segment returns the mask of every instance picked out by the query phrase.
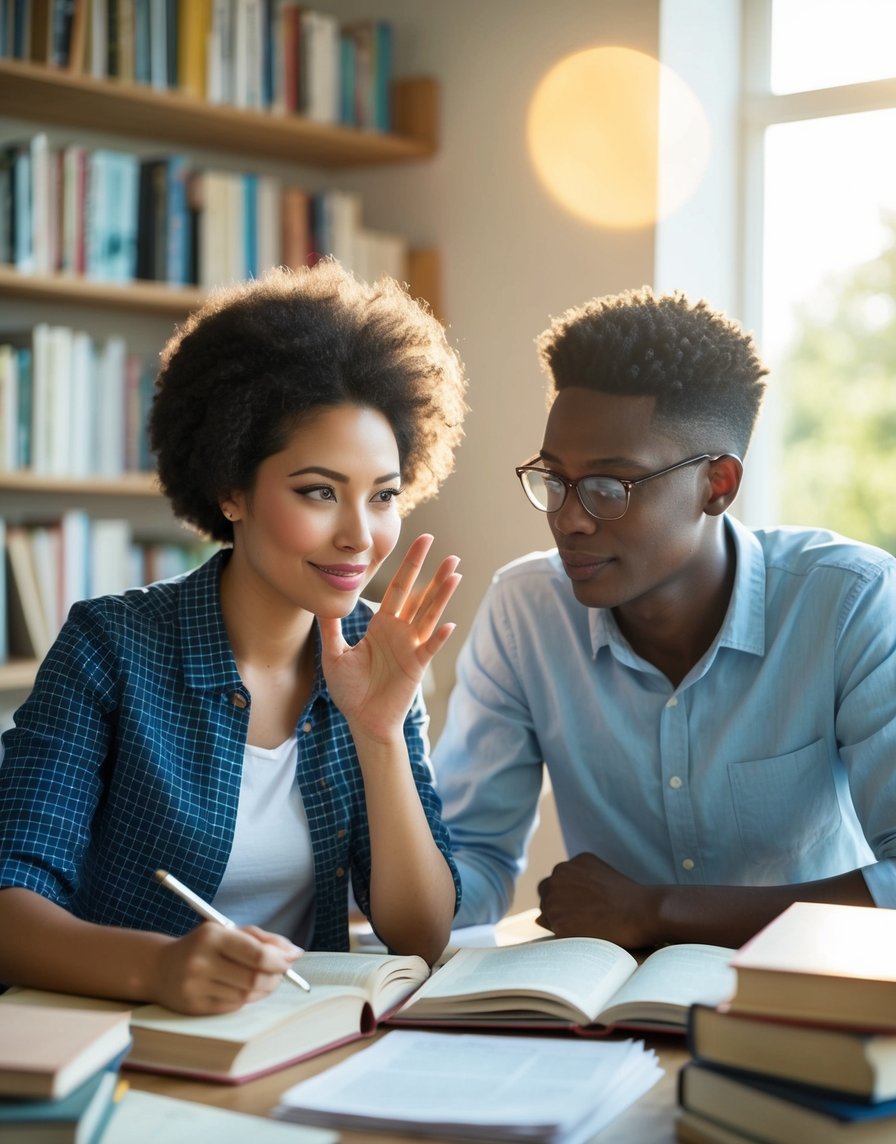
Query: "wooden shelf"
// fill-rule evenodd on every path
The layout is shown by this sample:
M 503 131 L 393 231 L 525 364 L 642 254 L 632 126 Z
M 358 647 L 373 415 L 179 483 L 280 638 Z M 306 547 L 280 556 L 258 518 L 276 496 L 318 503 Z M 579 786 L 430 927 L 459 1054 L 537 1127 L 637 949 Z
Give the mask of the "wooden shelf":
M 278 160 L 329 168 L 375 165 L 430 158 L 438 149 L 438 89 L 435 81 L 428 78 L 401 80 L 393 84 L 394 133 L 388 134 L 335 125 L 317 123 L 302 117 L 214 104 L 173 91 L 157 91 L 147 86 L 83 76 L 25 61 L 0 59 L 0 107 L 4 116 L 164 143 L 165 147 L 179 146 L 208 149 L 255 159 Z
M 7 265 L 0 265 L 0 297 L 8 297 L 17 301 L 31 301 L 85 305 L 104 309 L 129 310 L 165 316 L 183 317 L 203 303 L 206 296 L 204 291 L 196 287 L 180 287 L 154 282 L 136 282 L 125 285 L 96 282 L 85 278 L 58 274 L 45 275 L 21 273 Z
M 162 495 L 154 473 L 129 473 L 116 478 L 47 476 L 25 472 L 0 472 L 0 493 L 26 494 L 31 493 L 40 494 L 51 493 L 66 496 L 116 496 L 158 498 Z

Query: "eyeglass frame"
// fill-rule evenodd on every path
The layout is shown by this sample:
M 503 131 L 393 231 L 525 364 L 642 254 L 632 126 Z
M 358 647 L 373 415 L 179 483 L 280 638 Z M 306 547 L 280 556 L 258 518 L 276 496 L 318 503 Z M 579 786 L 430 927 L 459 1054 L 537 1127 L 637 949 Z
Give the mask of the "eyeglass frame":
M 557 512 L 565 505 L 570 491 L 574 489 L 581 505 L 592 518 L 600 520 L 618 520 L 625 516 L 630 506 L 631 490 L 642 484 L 681 468 L 706 461 L 714 462 L 728 456 L 734 457 L 734 454 L 723 453 L 718 455 L 704 454 L 689 458 L 657 471 L 636 479 L 630 479 L 594 473 L 572 480 L 564 477 L 553 470 L 537 466 L 534 462 L 540 459 L 537 455 L 523 465 L 516 467 L 515 471 L 529 503 L 539 511 L 547 513 Z M 625 504 L 621 514 L 613 517 L 600 517 L 587 507 L 578 488 L 581 482 L 595 477 L 601 477 L 608 480 L 614 480 L 625 489 Z M 565 491 L 563 499 L 555 509 L 548 509 L 537 503 L 530 495 L 524 480 L 524 473 L 532 471 L 547 475 L 564 485 Z

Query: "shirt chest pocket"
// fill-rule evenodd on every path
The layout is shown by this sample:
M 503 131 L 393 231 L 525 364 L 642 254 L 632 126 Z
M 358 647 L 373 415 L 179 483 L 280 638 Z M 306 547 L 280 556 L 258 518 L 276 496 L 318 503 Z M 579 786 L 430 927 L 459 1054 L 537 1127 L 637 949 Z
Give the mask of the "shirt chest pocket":
M 841 815 L 827 749 L 823 741 L 819 740 L 802 749 L 775 757 L 728 764 L 728 773 L 735 816 L 741 841 L 746 853 L 757 860 L 784 854 L 799 855 L 831 835 L 839 827 Z

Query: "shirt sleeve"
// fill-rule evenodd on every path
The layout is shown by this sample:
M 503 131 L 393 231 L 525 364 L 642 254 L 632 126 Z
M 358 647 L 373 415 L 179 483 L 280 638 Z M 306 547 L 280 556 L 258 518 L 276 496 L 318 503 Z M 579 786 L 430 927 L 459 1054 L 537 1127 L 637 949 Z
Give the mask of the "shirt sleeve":
M 449 703 L 445 728 L 433 753 L 436 778 L 463 887 L 463 902 L 456 921 L 459 926 L 494 923 L 506 913 L 511 901 L 515 880 L 525 867 L 526 850 L 537 821 L 537 811 L 542 782 L 542 754 L 534 728 L 512 635 L 512 628 L 500 582 L 494 582 L 481 605 L 470 634 L 458 658 L 456 685 Z
M 846 765 L 853 804 L 868 843 L 879 863 L 864 868 L 863 875 L 877 906 L 896 907 L 896 713 L 896 606 L 896 563 L 889 561 L 882 564 L 877 575 L 867 576 L 848 596 L 839 627 L 836 663 L 838 704 L 835 728 L 841 755 Z
M 84 607 L 77 604 L 39 669 L 32 692 L 15 714 L 15 724 L 3 737 L 4 752 L 0 775 L 0 885 L 27 888 L 67 908 L 77 888 L 83 859 L 90 841 L 91 825 L 103 792 L 102 774 L 110 737 L 108 717 L 111 691 L 106 671 L 103 636 Z

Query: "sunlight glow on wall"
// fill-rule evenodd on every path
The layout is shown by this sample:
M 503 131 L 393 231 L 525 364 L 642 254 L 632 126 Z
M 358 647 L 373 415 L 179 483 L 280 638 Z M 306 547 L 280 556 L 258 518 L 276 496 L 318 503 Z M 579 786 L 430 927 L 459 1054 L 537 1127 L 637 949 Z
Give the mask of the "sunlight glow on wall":
M 705 171 L 710 143 L 708 122 L 697 97 L 678 75 L 653 58 L 628 48 L 604 47 L 577 52 L 563 59 L 545 75 L 534 93 L 529 109 L 527 132 L 530 157 L 542 184 L 565 209 L 590 224 L 612 228 L 633 228 L 651 225 L 676 209 L 693 193 Z

